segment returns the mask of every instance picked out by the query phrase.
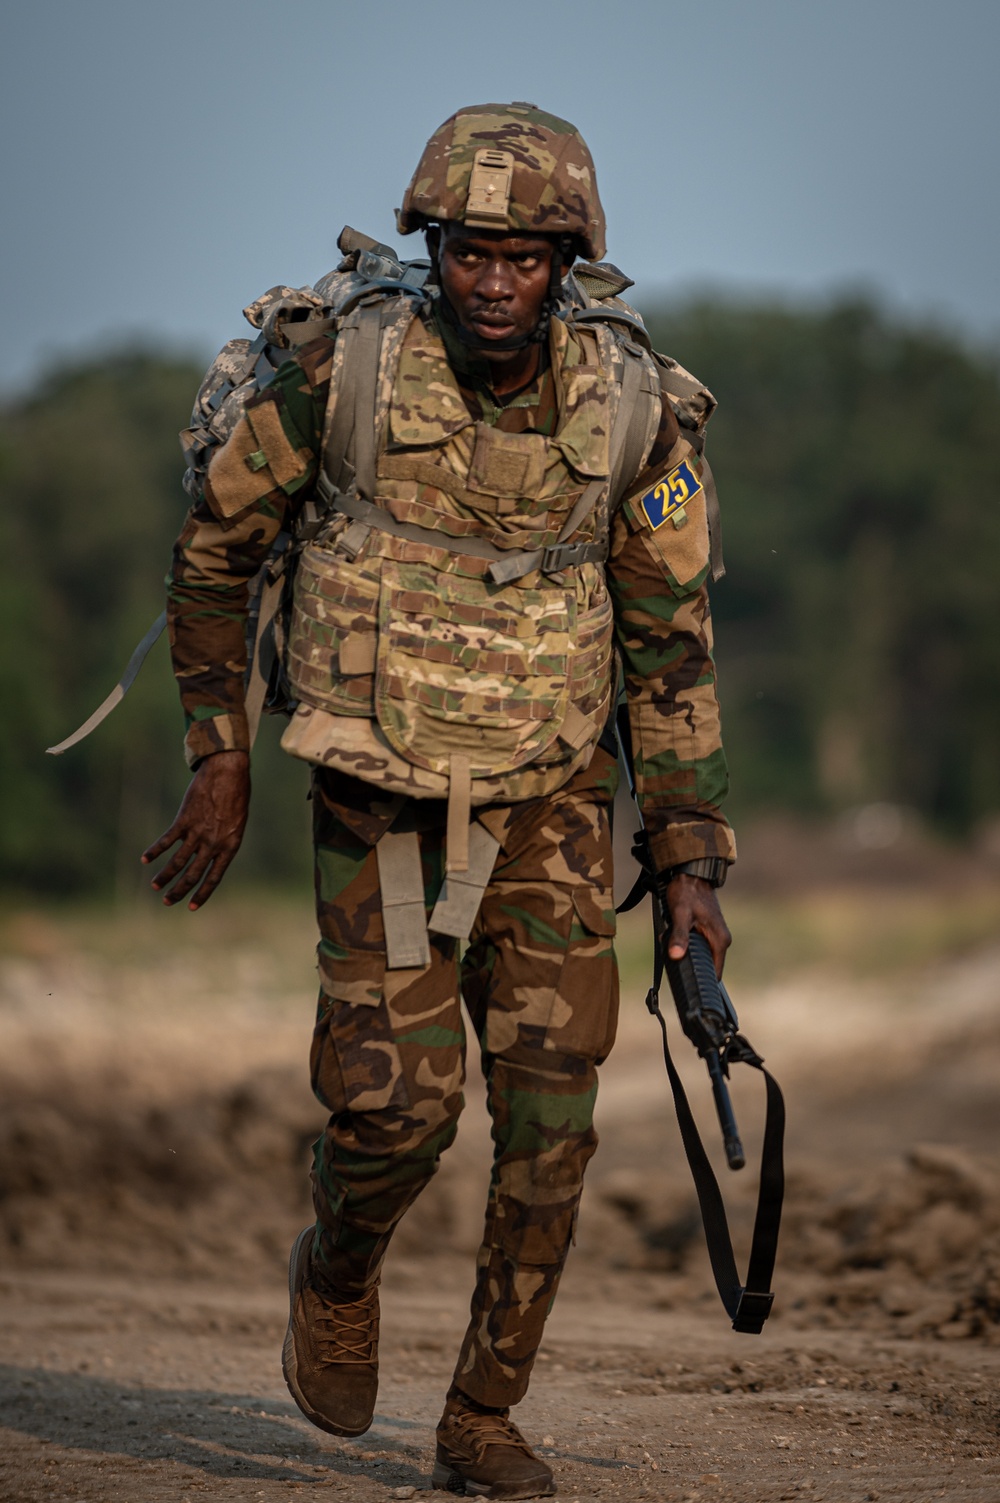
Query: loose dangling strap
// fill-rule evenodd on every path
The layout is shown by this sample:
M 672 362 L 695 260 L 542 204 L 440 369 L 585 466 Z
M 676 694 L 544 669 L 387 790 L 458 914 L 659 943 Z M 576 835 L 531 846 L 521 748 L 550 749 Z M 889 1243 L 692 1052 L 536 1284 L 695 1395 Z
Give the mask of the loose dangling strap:
M 375 846 L 379 877 L 388 969 L 405 969 L 421 967 L 429 964 L 431 959 L 427 929 L 419 838 L 415 831 L 399 832 L 389 829 L 382 834 Z
M 437 902 L 428 922 L 428 927 L 432 932 L 467 941 L 478 913 L 500 849 L 500 842 L 481 824 L 473 822 L 468 831 L 469 845 L 468 869 L 464 872 L 448 870 Z
M 450 758 L 449 785 L 446 839 L 446 874 L 467 873 L 469 869 L 469 827 L 471 815 L 471 760 L 466 754 L 453 753 Z
M 166 614 L 164 610 L 154 621 L 132 653 L 122 677 L 111 692 L 100 705 L 75 732 L 56 745 L 46 748 L 46 753 L 53 756 L 61 755 L 88 736 L 113 710 L 122 700 L 134 681 L 148 653 L 162 633 L 166 625 Z

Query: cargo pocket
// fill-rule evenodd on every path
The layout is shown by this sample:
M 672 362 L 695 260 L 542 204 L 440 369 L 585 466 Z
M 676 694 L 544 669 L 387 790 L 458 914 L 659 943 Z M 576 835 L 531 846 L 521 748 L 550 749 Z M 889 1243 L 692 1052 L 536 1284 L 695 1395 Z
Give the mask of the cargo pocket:
M 343 950 L 335 955 L 321 943 L 319 954 L 319 970 L 322 993 L 311 1053 L 311 1075 L 314 1094 L 331 1111 L 378 1111 L 389 1107 L 407 1108 L 410 1100 L 384 994 L 385 956 L 381 953 Z
M 618 980 L 613 941 L 616 930 L 613 894 L 589 886 L 571 889 L 572 905 L 570 932 L 545 1032 L 543 1048 L 598 1061 L 606 1057 L 614 1041 L 618 1008 Z
M 594 1061 L 604 1057 L 611 1046 L 617 1014 L 617 977 L 613 947 L 615 924 L 611 894 L 593 886 L 523 882 L 493 884 L 485 923 L 497 953 L 489 987 L 489 1001 L 485 1021 L 485 1048 L 491 1054 L 523 1058 L 520 1050 L 547 1050 Z

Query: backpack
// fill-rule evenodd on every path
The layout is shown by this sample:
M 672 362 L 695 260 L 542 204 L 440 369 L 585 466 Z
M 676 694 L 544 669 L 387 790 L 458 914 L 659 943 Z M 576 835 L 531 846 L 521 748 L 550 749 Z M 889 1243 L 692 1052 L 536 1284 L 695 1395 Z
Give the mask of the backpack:
M 242 311 L 258 335 L 229 340 L 209 367 L 195 397 L 190 426 L 179 435 L 185 461 L 184 488 L 193 501 L 200 497 L 209 465 L 236 426 L 248 401 L 265 388 L 296 348 L 343 325 L 360 306 L 423 300 L 431 262 L 423 258 L 400 262 L 392 248 L 346 225 L 336 242 L 343 256 L 337 267 L 309 287 L 274 286 Z M 653 359 L 661 390 L 668 396 L 686 438 L 701 455 L 711 546 L 711 578 L 723 575 L 717 489 L 703 453 L 705 428 L 717 404 L 709 391 L 677 362 L 653 350 L 641 316 L 620 297 L 634 283 L 611 262 L 577 264 L 566 277 L 557 315 L 581 324 L 599 322 L 610 328 L 625 359 L 625 377 L 637 371 L 641 359 Z M 326 508 L 321 495 L 305 504 L 292 531 L 282 531 L 250 587 L 247 628 L 246 708 L 252 746 L 262 713 L 289 713 L 290 699 L 282 668 L 283 620 L 297 554 L 324 523 Z M 611 491 L 614 506 L 637 471 L 652 414 L 641 402 L 641 383 L 636 379 L 621 406 L 628 429 L 618 436 L 619 462 Z M 90 734 L 122 700 L 167 622 L 164 610 L 137 645 L 117 686 L 75 733 L 46 751 L 59 756 Z M 324 465 L 327 475 L 340 473 L 351 431 L 325 444 Z M 584 518 L 575 511 L 567 536 Z

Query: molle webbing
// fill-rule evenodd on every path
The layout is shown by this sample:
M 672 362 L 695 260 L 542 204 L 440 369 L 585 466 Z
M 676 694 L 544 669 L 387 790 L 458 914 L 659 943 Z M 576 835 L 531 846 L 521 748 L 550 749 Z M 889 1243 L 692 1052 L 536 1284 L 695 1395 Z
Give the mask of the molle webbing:
M 592 479 L 574 504 L 555 544 L 534 550 L 501 550 L 483 538 L 455 538 L 442 531 L 399 521 L 375 503 L 376 467 L 381 435 L 376 432 L 377 389 L 382 331 L 389 313 L 385 299 L 377 303 L 362 306 L 337 335 L 344 343 L 342 372 L 351 374 L 337 397 L 316 489 L 324 504 L 361 524 L 405 540 L 465 556 L 489 560 L 488 575 L 495 584 L 508 584 L 537 570 L 550 575 L 588 563 L 601 563 L 607 558 L 608 536 L 570 544 L 569 540 L 596 507 L 604 491 L 609 489 L 610 509 L 614 509 L 641 466 L 658 410 L 650 399 L 658 395 L 644 379 L 647 364 L 637 350 L 624 349 L 622 385 L 610 445 L 610 481 Z M 419 461 L 428 472 L 424 483 L 444 483 L 433 461 Z M 591 311 L 607 322 L 604 309 Z M 353 466 L 346 458 L 352 452 Z
M 606 558 L 606 546 L 599 543 L 558 544 L 542 549 L 527 551 L 498 549 L 485 539 L 473 537 L 457 538 L 442 531 L 399 522 L 384 509 L 355 495 L 335 492 L 324 475 L 316 486 L 329 506 L 354 520 L 395 537 L 468 557 L 490 560 L 493 566 L 487 571 L 495 583 L 505 583 L 538 569 L 548 574 L 589 562 L 597 562 Z

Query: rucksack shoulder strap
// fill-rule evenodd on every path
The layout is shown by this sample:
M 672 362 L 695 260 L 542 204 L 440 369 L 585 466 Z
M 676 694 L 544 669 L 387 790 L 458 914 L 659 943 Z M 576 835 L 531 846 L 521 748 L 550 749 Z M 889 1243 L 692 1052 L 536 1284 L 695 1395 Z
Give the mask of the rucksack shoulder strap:
M 378 443 L 378 381 L 383 331 L 397 320 L 409 324 L 415 310 L 411 303 L 376 294 L 351 311 L 341 324 L 337 337 L 339 349 L 337 390 L 332 393 L 332 415 L 323 445 L 321 484 L 322 490 L 346 492 L 353 485 L 357 492 L 370 500 L 374 497 L 376 456 Z

